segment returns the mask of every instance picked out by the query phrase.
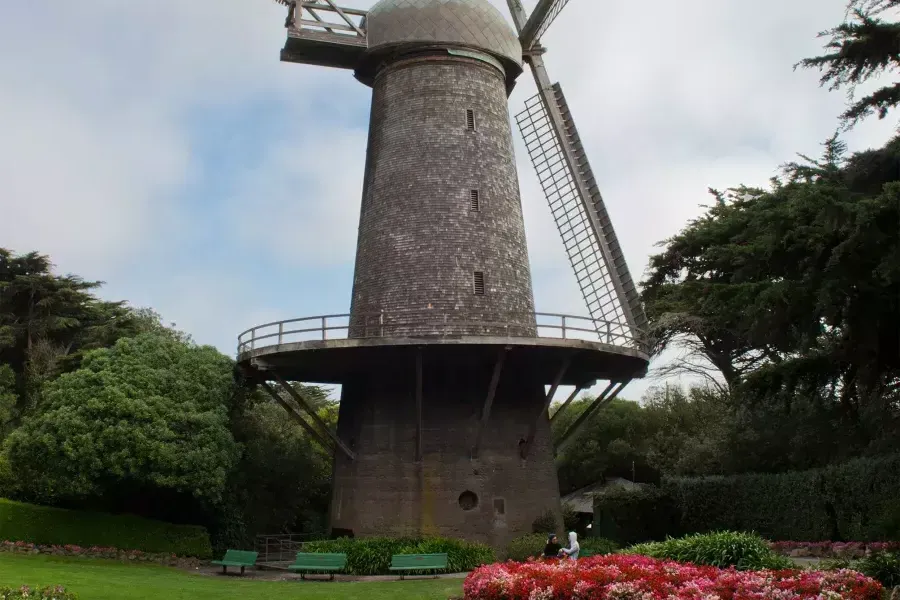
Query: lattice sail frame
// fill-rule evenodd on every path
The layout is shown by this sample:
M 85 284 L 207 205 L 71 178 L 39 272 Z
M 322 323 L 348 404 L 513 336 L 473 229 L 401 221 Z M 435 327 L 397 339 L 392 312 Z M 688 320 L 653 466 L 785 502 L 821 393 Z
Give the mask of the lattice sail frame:
M 539 40 L 558 16 L 569 0 L 542 0 L 535 8 L 529 21 L 524 26 L 521 33 L 521 39 L 524 50 L 530 50 Z
M 576 129 L 560 86 L 552 86 L 553 97 L 562 120 L 562 130 L 558 131 L 544 103 L 544 95 L 539 93 L 526 101 L 524 110 L 516 116 L 517 123 L 555 221 L 587 307 L 598 328 L 598 334 L 612 340 L 644 340 L 647 321 L 638 295 Z M 570 144 L 570 150 L 578 165 L 578 174 L 572 171 L 560 142 Z M 598 227 L 594 225 L 587 211 L 589 205 L 594 212 Z M 590 198 L 584 199 L 579 187 L 586 189 Z M 605 243 L 609 257 L 608 261 L 600 244 Z M 575 177 L 583 178 L 577 184 Z

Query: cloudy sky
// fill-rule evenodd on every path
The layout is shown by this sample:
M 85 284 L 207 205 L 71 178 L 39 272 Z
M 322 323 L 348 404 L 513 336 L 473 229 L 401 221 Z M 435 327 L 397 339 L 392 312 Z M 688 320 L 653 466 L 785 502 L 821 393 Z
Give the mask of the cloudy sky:
M 232 355 L 239 331 L 269 320 L 348 311 L 370 92 L 345 71 L 279 63 L 285 9 L 270 0 L 154 0 L 150 2 L 82 0 L 56 3 L 6 2 L 0 9 L 0 247 L 49 253 L 60 270 L 107 282 L 102 295 L 154 308 L 197 339 Z M 706 188 L 763 183 L 798 152 L 818 155 L 820 142 L 832 133 L 845 98 L 818 88 L 816 73 L 792 71 L 795 61 L 820 51 L 816 33 L 841 21 L 846 0 L 758 0 L 752 3 L 715 0 L 646 0 L 641 3 L 576 0 L 568 5 L 544 39 L 550 76 L 562 83 L 634 275 L 639 280 L 656 242 L 675 233 L 708 202 Z M 537 305 L 542 312 L 587 313 L 524 149 L 518 145 L 518 156 Z M 852 150 L 881 144 L 891 132 L 888 123 L 865 122 L 847 138 Z M 526 75 L 509 101 L 514 115 L 535 89 Z M 346 0 L 345 6 L 368 8 L 372 0 Z M 636 398 L 646 388 L 644 381 L 625 394 Z

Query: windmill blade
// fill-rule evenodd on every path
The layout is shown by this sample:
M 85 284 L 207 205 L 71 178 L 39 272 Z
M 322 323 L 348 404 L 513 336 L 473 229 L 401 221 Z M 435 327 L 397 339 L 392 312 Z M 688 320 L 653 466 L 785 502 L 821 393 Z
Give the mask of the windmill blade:
M 526 102 L 526 108 L 516 118 L 529 155 L 549 204 L 580 288 L 599 335 L 614 345 L 632 345 L 645 350 L 647 320 L 621 248 L 561 88 L 558 84 L 551 85 L 540 56 L 528 57 L 540 92 Z
M 530 50 L 546 31 L 568 2 L 568 0 L 540 0 L 520 32 L 520 41 L 524 51 Z

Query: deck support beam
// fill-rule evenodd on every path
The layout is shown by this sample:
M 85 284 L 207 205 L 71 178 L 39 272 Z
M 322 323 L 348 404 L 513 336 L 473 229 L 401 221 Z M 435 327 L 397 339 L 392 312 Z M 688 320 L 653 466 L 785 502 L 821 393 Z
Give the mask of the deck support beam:
M 259 385 L 268 392 L 272 397 L 288 414 L 293 419 L 305 429 L 310 436 L 324 448 L 329 451 L 334 451 L 334 446 L 311 425 L 308 423 L 296 409 L 285 401 L 275 389 L 264 381 Z
M 478 424 L 474 446 L 472 450 L 472 458 L 477 459 L 479 455 L 482 439 L 487 422 L 489 418 L 507 353 L 511 349 L 507 345 L 499 353 L 494 368 L 491 380 L 485 400 L 480 420 Z
M 631 380 L 630 379 L 623 381 L 612 381 L 600 396 L 597 397 L 594 401 L 578 418 L 566 431 L 554 448 L 554 454 L 556 454 L 565 448 L 575 437 L 575 436 L 587 421 L 601 408 L 612 402 L 627 385 Z
M 271 375 L 280 385 L 297 403 L 310 417 L 318 426 L 351 461 L 356 459 L 355 453 L 332 431 L 299 393 L 279 375 L 273 371 Z
M 574 354 L 569 354 L 564 360 L 558 371 L 542 405 L 540 410 L 530 425 L 525 444 L 521 446 L 521 458 L 526 459 L 533 444 L 537 431 L 538 426 L 541 420 L 548 411 L 554 397 L 574 358 Z
M 415 367 L 416 374 L 415 391 L 416 421 L 416 454 L 415 459 L 418 463 L 423 457 L 423 352 L 421 347 L 416 348 Z
M 561 414 L 563 414 L 568 407 L 582 391 L 592 386 L 594 382 L 590 382 L 592 383 L 578 385 L 569 396 L 562 404 L 559 408 L 550 418 L 551 425 Z

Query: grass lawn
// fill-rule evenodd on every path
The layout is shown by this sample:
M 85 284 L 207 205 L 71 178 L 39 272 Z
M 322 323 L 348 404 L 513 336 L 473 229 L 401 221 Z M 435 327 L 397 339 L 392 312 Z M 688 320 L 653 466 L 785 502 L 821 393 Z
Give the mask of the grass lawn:
M 169 600 L 269 600 L 273 598 L 305 600 L 447 600 L 450 596 L 462 596 L 462 580 L 449 579 L 393 582 L 347 583 L 304 581 L 274 582 L 241 580 L 235 577 L 216 577 L 197 575 L 166 567 L 124 564 L 112 561 L 46 556 L 28 556 L 0 553 L 0 586 L 41 585 L 63 585 L 84 600 L 121 600 L 136 599 L 156 600 L 163 597 Z

